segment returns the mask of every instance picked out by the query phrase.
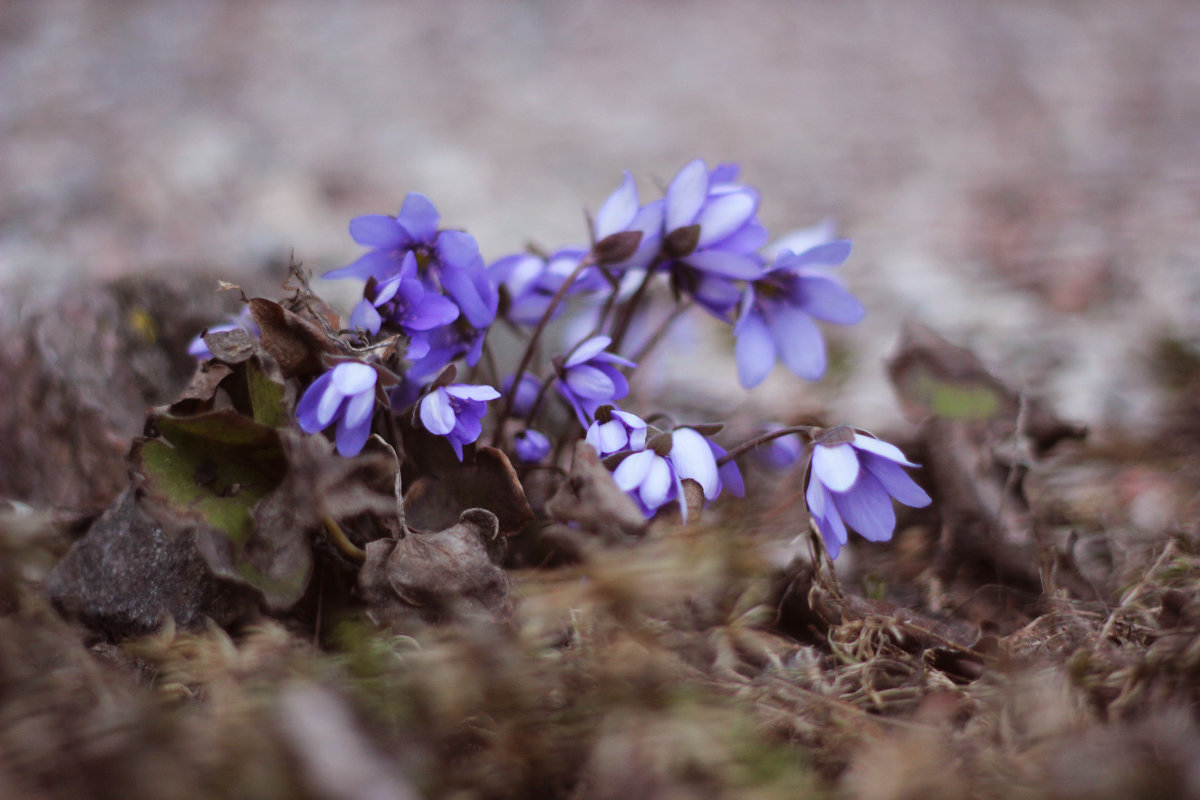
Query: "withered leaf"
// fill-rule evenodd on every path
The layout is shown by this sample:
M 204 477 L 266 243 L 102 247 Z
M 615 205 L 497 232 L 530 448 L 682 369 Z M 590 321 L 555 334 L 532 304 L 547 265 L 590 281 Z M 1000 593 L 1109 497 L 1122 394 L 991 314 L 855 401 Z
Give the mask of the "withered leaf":
M 284 378 L 314 374 L 323 370 L 321 355 L 325 353 L 339 353 L 338 349 L 320 327 L 277 303 L 261 298 L 253 298 L 247 302 L 251 313 L 260 329 L 262 346 L 278 363 Z
M 397 625 L 419 621 L 428 624 L 438 624 L 460 619 L 484 617 L 503 622 L 511 616 L 510 582 L 506 573 L 495 563 L 498 558 L 495 544 L 503 542 L 495 516 L 481 508 L 463 512 L 457 523 L 444 530 L 430 533 L 414 533 L 400 540 L 383 539 L 369 543 L 366 548 L 366 559 L 359 573 L 359 586 L 374 618 L 382 624 Z

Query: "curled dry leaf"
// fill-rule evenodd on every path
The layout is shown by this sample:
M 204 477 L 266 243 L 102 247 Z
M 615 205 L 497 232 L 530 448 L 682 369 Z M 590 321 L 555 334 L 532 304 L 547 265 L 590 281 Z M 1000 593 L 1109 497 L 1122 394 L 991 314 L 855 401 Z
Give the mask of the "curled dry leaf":
M 321 355 L 325 353 L 338 354 L 340 350 L 321 327 L 276 303 L 262 298 L 253 298 L 247 302 L 252 315 L 261 332 L 262 347 L 277 361 L 285 377 L 315 374 L 324 370 Z
M 503 547 L 498 520 L 491 512 L 481 509 L 463 511 L 456 525 L 433 533 L 414 533 L 400 540 L 381 539 L 366 546 L 366 560 L 359 573 L 359 585 L 372 617 L 381 624 L 402 626 L 414 622 L 433 624 L 472 618 L 486 618 L 505 623 L 512 614 L 509 577 L 497 564 Z

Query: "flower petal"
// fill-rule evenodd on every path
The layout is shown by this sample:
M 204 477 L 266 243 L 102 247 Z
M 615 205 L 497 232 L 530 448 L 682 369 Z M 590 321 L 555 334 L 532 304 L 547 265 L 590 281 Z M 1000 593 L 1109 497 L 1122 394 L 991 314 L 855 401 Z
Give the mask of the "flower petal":
M 356 305 L 349 318 L 349 323 L 352 328 L 360 328 L 373 335 L 378 334 L 382 323 L 382 318 L 373 303 L 364 298 Z
M 840 324 L 854 324 L 862 320 L 865 315 L 865 309 L 860 301 L 835 279 L 825 275 L 801 275 L 798 283 L 803 300 L 804 310 L 812 316 L 825 321 Z
M 651 454 L 652 458 L 644 480 L 641 484 L 639 493 L 644 503 L 652 509 L 657 508 L 669 500 L 672 494 L 672 471 L 667 461 L 650 451 L 643 451 Z
M 743 388 L 750 389 L 760 384 L 772 370 L 776 361 L 776 348 L 771 332 L 761 314 L 753 310 L 748 314 L 743 316 L 738 323 L 740 330 L 735 330 L 736 335 L 735 355 L 738 371 L 739 380 Z
M 666 193 L 665 231 L 670 232 L 693 223 L 704 204 L 708 194 L 709 178 L 708 169 L 702 159 L 696 159 L 684 166 L 671 181 Z
M 672 443 L 669 457 L 679 477 L 695 480 L 702 488 L 706 499 L 713 500 L 720 491 L 720 482 L 714 455 L 708 441 L 703 435 L 691 428 L 682 427 L 674 430 L 671 435 Z
M 815 381 L 821 379 L 826 367 L 826 356 L 823 338 L 815 322 L 802 310 L 783 304 L 771 305 L 768 323 L 781 360 L 793 373 L 807 380 Z
M 347 278 L 356 278 L 364 280 L 373 277 L 380 281 L 385 280 L 399 270 L 402 263 L 395 250 L 374 250 L 365 254 L 349 265 L 331 270 L 323 274 L 321 278 L 329 280 Z
M 783 235 L 764 249 L 763 254 L 766 258 L 773 260 L 779 258 L 784 252 L 797 253 L 802 253 L 818 245 L 833 239 L 836 231 L 835 225 L 832 219 L 827 219 L 812 227 L 793 231 Z
M 315 380 L 308 388 L 302 396 L 297 406 L 296 413 L 297 419 L 301 429 L 308 433 L 316 433 L 324 429 L 328 424 L 328 418 L 322 424 L 318 415 L 318 407 L 331 382 L 331 374 L 326 372 Z
M 606 400 L 613 399 L 617 388 L 610 376 L 600 369 L 591 365 L 581 364 L 567 370 L 565 381 L 568 388 L 579 397 L 597 400 Z
M 386 215 L 372 214 L 355 217 L 351 221 L 349 227 L 350 234 L 354 241 L 361 245 L 383 250 L 390 250 L 402 247 L 409 242 L 404 229 L 399 226 L 396 219 Z
M 582 342 L 571 351 L 564 363 L 565 367 L 570 368 L 588 361 L 608 348 L 612 341 L 610 337 L 602 335 L 593 337 Z
M 606 423 L 594 422 L 588 429 L 585 440 L 602 455 L 606 455 L 626 449 L 629 439 L 626 429 L 618 419 L 612 419 Z
M 821 535 L 831 559 L 835 559 L 848 538 L 844 524 L 839 516 L 828 491 L 820 481 L 810 477 L 809 485 L 806 491 L 806 499 L 811 516 Z
M 914 467 L 918 465 L 908 460 L 899 448 L 891 444 L 867 435 L 855 433 L 852 445 L 857 449 L 866 451 L 906 466 Z
M 336 433 L 337 451 L 344 457 L 351 457 L 357 455 L 362 449 L 370 434 L 371 426 L 371 416 L 367 415 L 358 425 L 350 425 L 345 417 L 339 422 Z
M 701 227 L 698 247 L 703 248 L 726 238 L 738 230 L 753 217 L 758 207 L 758 199 L 756 193 L 748 189 L 709 198 L 696 221 Z
M 762 276 L 764 270 L 757 256 L 721 250 L 699 250 L 683 258 L 683 262 L 703 272 L 728 278 L 736 279 L 753 280 Z
M 447 435 L 455 428 L 456 416 L 448 395 L 443 387 L 439 387 L 428 394 L 420 401 L 419 414 L 422 423 L 429 432 L 439 435 Z
M 445 387 L 447 394 L 468 401 L 489 401 L 500 397 L 501 393 L 493 387 L 488 385 L 454 384 Z
M 851 488 L 860 476 L 860 468 L 857 455 L 850 444 L 842 444 L 831 447 L 819 444 L 814 447 L 812 462 L 812 476 L 833 492 L 843 492 Z
M 645 478 L 656 456 L 652 450 L 642 450 L 622 460 L 613 472 L 613 478 L 618 487 L 623 491 L 629 492 L 637 488 Z
M 396 222 L 408 233 L 412 241 L 427 244 L 433 242 L 440 219 L 440 214 L 426 195 L 414 192 L 407 195 L 401 209 L 396 218 Z
M 324 429 L 338 416 L 341 405 L 346 396 L 333 385 L 332 376 L 330 384 L 320 397 L 316 409 L 316 420 L 320 429 Z
M 898 501 L 908 506 L 920 508 L 931 504 L 931 498 L 901 467 L 893 461 L 871 453 L 863 453 L 861 459 L 863 466 L 880 481 L 886 491 Z
M 447 230 L 442 232 L 437 236 L 436 247 L 438 261 L 443 269 L 450 266 L 466 269 L 478 266 L 482 269 L 482 261 L 477 241 L 473 236 L 463 231 Z
M 442 295 L 430 293 L 426 293 L 419 304 L 409 306 L 401 316 L 401 323 L 407 328 L 414 330 L 429 330 L 454 322 L 460 315 L 460 309 L 453 301 Z
M 371 366 L 360 362 L 339 363 L 332 371 L 332 384 L 340 393 L 347 396 L 356 394 L 366 391 L 375 385 L 377 378 L 377 374 Z
M 479 291 L 467 268 L 443 264 L 440 274 L 441 280 L 444 288 L 461 310 L 462 314 L 473 327 L 481 330 L 487 328 L 494 318 L 494 309 L 490 307 Z M 444 232 L 439 241 L 446 237 Z
M 784 255 L 777 260 L 777 265 L 791 269 L 814 266 L 831 267 L 839 266 L 845 262 L 849 256 L 852 248 L 852 242 L 847 239 L 839 239 L 818 244 L 801 251 L 794 251 L 789 255 Z
M 594 238 L 599 241 L 614 233 L 627 230 L 638 212 L 639 201 L 634 177 L 626 170 L 621 186 L 608 197 L 597 213 L 594 220 Z
M 375 394 L 373 390 L 368 390 L 349 397 L 343 416 L 343 424 L 353 427 L 360 426 L 364 420 L 369 420 L 373 414 L 375 399 Z
M 885 541 L 891 539 L 895 525 L 895 516 L 891 499 L 884 487 L 875 476 L 865 472 L 848 492 L 831 492 L 835 507 L 844 521 L 869 541 Z

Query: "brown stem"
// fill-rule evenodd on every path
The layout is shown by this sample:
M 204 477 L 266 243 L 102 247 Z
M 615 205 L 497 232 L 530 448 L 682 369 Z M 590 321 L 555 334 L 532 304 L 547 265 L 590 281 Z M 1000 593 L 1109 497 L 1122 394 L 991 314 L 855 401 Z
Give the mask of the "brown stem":
M 737 457 L 752 449 L 779 437 L 792 434 L 799 434 L 807 437 L 810 441 L 819 429 L 813 426 L 796 425 L 777 429 L 763 434 L 747 441 L 733 448 L 717 460 L 717 467 L 722 466 Z

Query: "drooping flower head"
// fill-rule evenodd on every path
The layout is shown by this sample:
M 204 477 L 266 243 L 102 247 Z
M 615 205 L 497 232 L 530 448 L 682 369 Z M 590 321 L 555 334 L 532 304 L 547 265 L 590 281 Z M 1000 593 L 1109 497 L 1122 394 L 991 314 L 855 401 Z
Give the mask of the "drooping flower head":
M 620 410 L 610 405 L 602 405 L 596 409 L 595 420 L 589 427 L 584 440 L 595 449 L 601 457 L 627 450 L 638 451 L 646 447 L 647 423 L 634 414 Z
M 725 319 L 737 304 L 740 293 L 735 281 L 757 279 L 763 272 L 763 262 L 757 251 L 767 240 L 767 231 L 756 219 L 759 202 L 758 192 L 735 182 L 738 171 L 737 165 L 720 165 L 710 171 L 702 159 L 696 159 L 683 167 L 670 183 L 665 197 L 663 252 L 669 259 L 668 267 L 673 285 L 679 293 L 691 297 L 715 316 Z
M 715 500 L 725 488 L 736 496 L 744 495 L 744 484 L 736 464 L 732 460 L 718 468 L 717 461 L 726 452 L 693 427 L 682 426 L 668 432 L 659 432 L 647 442 L 645 448 L 624 458 L 613 472 L 614 481 L 635 500 L 648 518 L 653 516 L 661 506 L 673 500 L 678 502 L 683 520 L 688 519 L 682 481 L 689 478 L 699 484 L 706 502 Z
M 783 251 L 763 276 L 747 285 L 742 294 L 739 317 L 734 327 L 739 381 L 745 389 L 754 388 L 766 378 L 778 359 L 793 373 L 807 380 L 819 380 L 826 370 L 826 354 L 824 340 L 815 320 L 844 324 L 856 324 L 866 314 L 862 304 L 842 286 L 832 271 L 849 257 L 851 245 L 847 239 L 813 242 L 801 252 Z
M 847 543 L 847 524 L 869 541 L 885 541 L 892 538 L 896 520 L 891 498 L 909 506 L 922 508 L 931 502 L 930 498 L 904 471 L 902 467 L 915 467 L 896 446 L 841 426 L 826 431 L 815 439 L 806 498 L 809 510 L 831 557 L 836 558 L 842 546 Z
M 482 418 L 486 412 L 486 401 L 498 398 L 501 394 L 493 387 L 484 385 L 451 384 L 436 387 L 419 401 L 417 409 L 420 422 L 430 432 L 447 438 L 459 459 L 463 460 L 463 446 L 476 441 L 482 433 Z
M 605 351 L 613 341 L 607 336 L 595 336 L 580 343 L 562 359 L 557 361 L 556 368 L 559 380 L 557 388 L 560 393 L 571 405 L 582 425 L 587 426 L 598 407 L 604 404 L 610 404 L 626 396 L 629 390 L 629 383 L 617 366 L 636 367 L 634 362 Z
M 596 243 L 596 254 L 606 267 L 613 270 L 645 269 L 659 253 L 662 241 L 665 204 L 664 200 L 656 200 L 644 206 L 640 205 L 636 184 L 631 174 L 626 170 L 621 186 L 609 196 L 599 209 L 593 221 L 593 236 Z M 636 233 L 640 235 L 620 243 L 615 254 L 609 254 L 607 245 L 618 241 L 618 234 Z
M 348 362 L 338 364 L 315 380 L 301 397 L 296 410 L 298 424 L 307 433 L 318 433 L 337 421 L 336 441 L 338 453 L 346 457 L 358 455 L 369 436 L 374 407 L 377 376 L 375 369 L 361 362 Z

